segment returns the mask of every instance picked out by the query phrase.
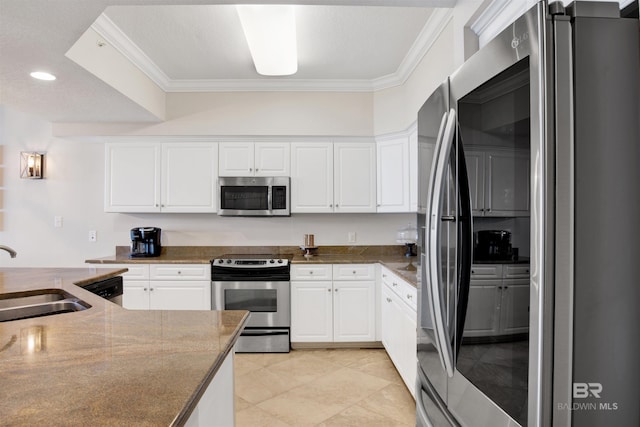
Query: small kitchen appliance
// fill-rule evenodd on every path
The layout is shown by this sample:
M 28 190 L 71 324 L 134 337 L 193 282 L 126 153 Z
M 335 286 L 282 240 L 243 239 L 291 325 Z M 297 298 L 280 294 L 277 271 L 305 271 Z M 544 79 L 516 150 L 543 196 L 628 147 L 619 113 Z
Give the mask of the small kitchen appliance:
M 130 257 L 158 257 L 161 253 L 161 229 L 156 227 L 137 227 L 130 230 L 131 243 L 131 250 Z
M 513 253 L 511 241 L 511 234 L 509 231 L 499 230 L 484 230 L 475 232 L 474 241 L 474 260 L 479 261 L 504 261 L 511 260 L 513 256 Z

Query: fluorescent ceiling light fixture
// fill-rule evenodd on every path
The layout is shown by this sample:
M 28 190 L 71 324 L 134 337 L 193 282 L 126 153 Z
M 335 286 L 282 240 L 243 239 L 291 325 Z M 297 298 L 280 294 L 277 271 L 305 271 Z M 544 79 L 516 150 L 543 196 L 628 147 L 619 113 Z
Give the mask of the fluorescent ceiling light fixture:
M 37 79 L 41 80 L 50 81 L 56 80 L 55 76 L 47 72 L 37 71 L 30 73 L 30 76 Z
M 257 72 L 262 75 L 269 76 L 282 76 L 295 74 L 297 70 L 297 53 L 296 30 L 294 10 L 293 5 L 238 5 L 236 7 L 240 20 Z

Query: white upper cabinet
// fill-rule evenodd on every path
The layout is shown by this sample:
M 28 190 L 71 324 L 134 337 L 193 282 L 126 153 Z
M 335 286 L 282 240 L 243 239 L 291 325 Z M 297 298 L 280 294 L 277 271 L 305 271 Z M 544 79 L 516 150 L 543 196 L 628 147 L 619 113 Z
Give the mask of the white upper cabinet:
M 216 186 L 217 176 L 217 144 L 189 143 L 168 143 L 162 145 L 161 206 L 162 212 L 215 212 L 217 208 Z
M 377 142 L 377 212 L 409 212 L 411 207 L 410 199 L 409 154 L 409 141 L 408 137 L 398 137 Z
M 105 151 L 105 190 L 104 211 L 109 212 L 160 212 L 160 170 L 161 146 L 156 143 L 119 143 L 117 144 L 106 144 Z
M 430 152 L 423 148 L 430 147 L 422 143 L 423 147 L 418 146 L 417 126 L 413 126 L 406 131 L 387 136 L 377 141 L 377 212 L 416 212 L 419 208 L 419 199 L 418 190 L 419 180 L 426 183 L 429 179 L 430 165 L 433 154 L 433 146 Z M 418 164 L 419 160 L 424 164 Z
M 310 142 L 308 143 L 291 143 L 291 213 L 314 213 L 333 212 L 333 142 Z
M 253 176 L 255 167 L 254 156 L 254 142 L 237 142 L 229 143 L 221 142 L 219 145 L 219 176 Z
M 219 176 L 290 176 L 290 143 L 280 143 L 262 142 L 258 143 L 250 142 L 223 142 L 219 144 Z
M 497 148 L 489 148 L 475 147 L 465 152 L 465 159 L 467 166 L 473 216 L 505 216 L 509 217 L 529 215 L 530 191 L 530 165 L 529 152 L 525 150 L 508 150 Z
M 309 142 L 291 143 L 291 173 L 292 213 L 365 212 L 376 212 L 376 186 L 375 143 L 363 142 L 353 143 Z
M 105 212 L 216 212 L 217 143 L 169 143 L 137 142 L 135 143 L 106 143 L 105 153 L 106 159 L 105 172 Z
M 340 142 L 334 144 L 334 212 L 376 212 L 376 149 L 374 142 L 369 143 L 365 142 L 359 143 Z

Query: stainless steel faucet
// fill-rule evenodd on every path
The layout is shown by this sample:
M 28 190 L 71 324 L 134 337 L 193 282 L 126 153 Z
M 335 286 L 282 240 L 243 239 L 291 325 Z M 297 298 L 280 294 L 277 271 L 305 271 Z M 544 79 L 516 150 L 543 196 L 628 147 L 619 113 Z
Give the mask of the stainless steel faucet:
M 11 258 L 15 258 L 17 254 L 17 252 L 8 246 L 0 245 L 0 249 L 3 250 L 4 250 L 10 254 Z

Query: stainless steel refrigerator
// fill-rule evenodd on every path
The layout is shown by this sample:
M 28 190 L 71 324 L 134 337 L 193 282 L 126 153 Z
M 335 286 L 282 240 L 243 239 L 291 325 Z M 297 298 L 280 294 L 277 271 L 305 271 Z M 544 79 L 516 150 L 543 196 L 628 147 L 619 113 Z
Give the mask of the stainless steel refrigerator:
M 640 32 L 638 19 L 621 19 L 618 3 L 576 2 L 568 6 L 540 2 L 475 54 L 431 95 L 418 114 L 419 143 L 434 145 L 434 161 L 421 161 L 421 168 L 431 171 L 427 180 L 420 181 L 419 241 L 421 260 L 418 313 L 418 345 L 417 425 L 442 426 L 640 426 Z M 529 276 L 517 290 L 488 281 L 483 287 L 472 282 L 474 229 L 507 218 L 516 222 L 528 239 L 519 249 L 519 258 L 527 260 Z M 470 322 L 479 318 L 494 319 L 488 334 L 469 334 Z M 505 318 L 521 319 L 517 329 L 495 326 Z

